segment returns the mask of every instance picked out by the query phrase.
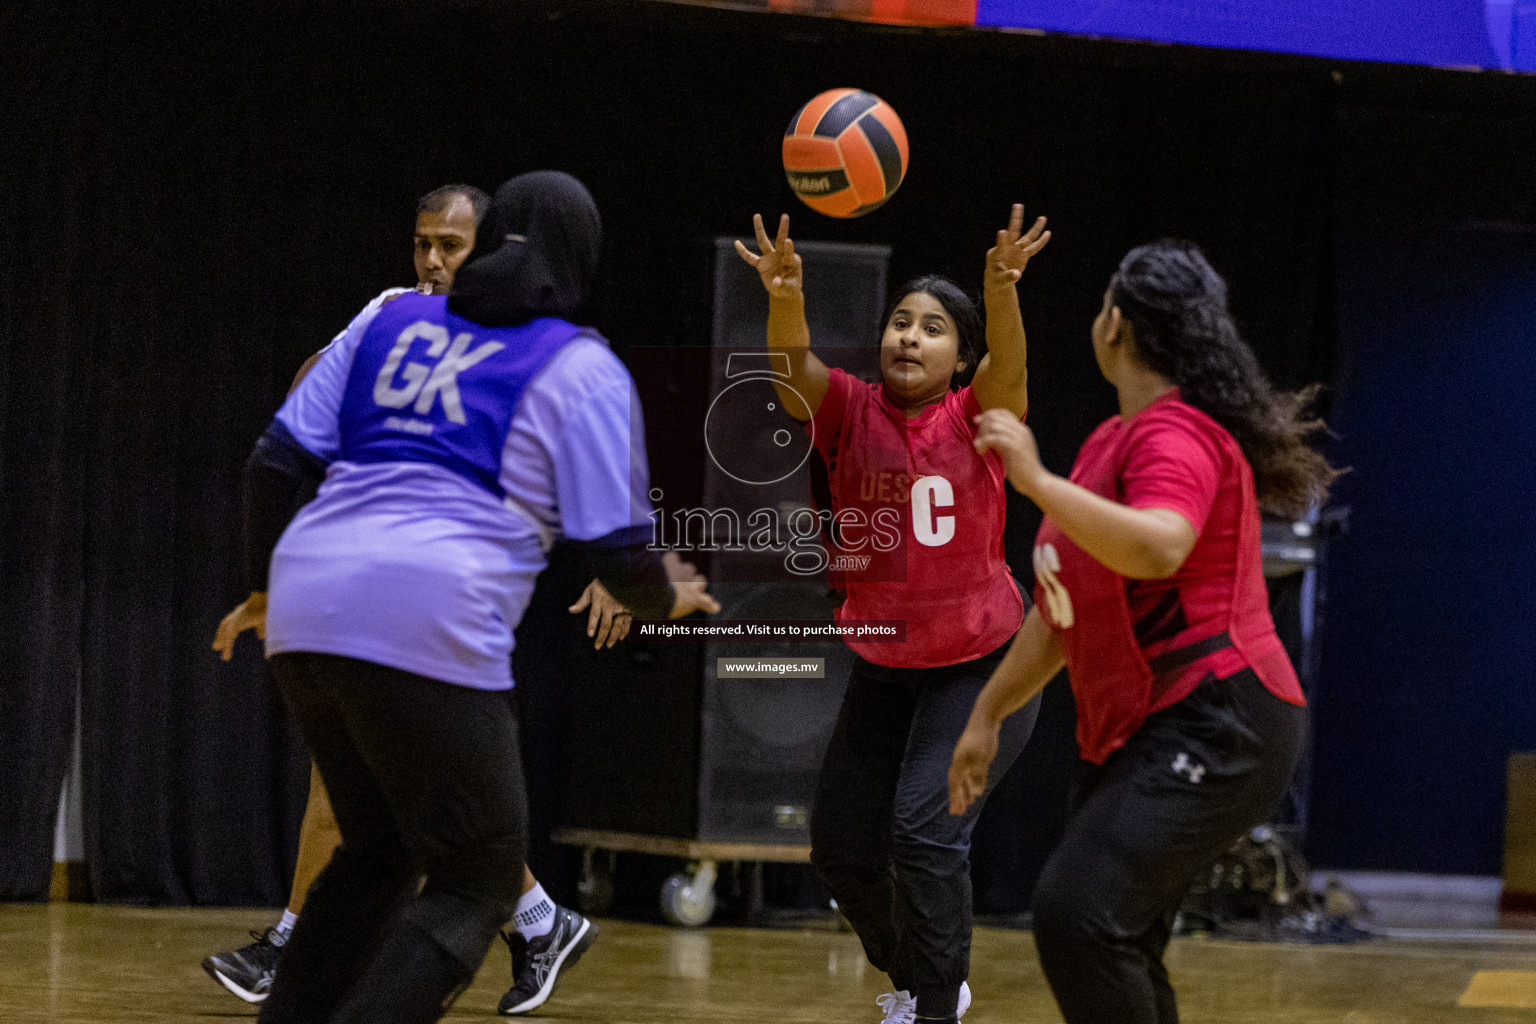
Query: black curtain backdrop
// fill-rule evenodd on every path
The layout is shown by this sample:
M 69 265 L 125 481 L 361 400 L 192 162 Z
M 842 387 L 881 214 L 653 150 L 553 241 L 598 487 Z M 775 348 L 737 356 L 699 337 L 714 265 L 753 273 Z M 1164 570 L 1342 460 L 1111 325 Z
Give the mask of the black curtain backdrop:
M 47 892 L 60 785 L 67 768 L 79 685 L 84 501 L 74 463 L 83 447 L 84 339 L 75 336 L 69 304 L 58 294 L 38 291 L 40 281 L 67 282 L 81 228 L 75 207 L 80 160 L 77 145 L 52 137 L 50 125 L 78 118 L 87 90 L 81 82 L 17 65 L 8 48 L 0 67 L 4 93 L 36 115 L 18 120 L 4 114 L 7 144 L 0 147 L 7 186 L 0 201 L 6 235 L 45 232 L 48 240 L 34 244 L 20 261 L 8 258 L 0 280 L 0 339 L 5 349 L 0 365 L 0 521 L 0 629 L 6 654 L 0 674 L 0 832 L 0 896 L 31 898 Z M 38 46 L 63 43 L 60 33 L 38 39 Z M 7 21 L 0 40 L 12 40 Z
M 1341 113 L 1359 104 L 1411 110 L 1432 102 L 1446 119 L 1466 118 L 1484 89 L 1531 110 L 1533 83 L 1440 71 L 1007 33 L 914 29 L 654 3 L 186 3 L 147 5 L 10 5 L 0 12 L 0 211 L 9 244 L 0 257 L 0 553 L 0 621 L 8 653 L 0 677 L 0 899 L 42 897 L 77 694 L 83 711 L 87 847 L 97 897 L 152 903 L 283 903 L 308 765 L 249 640 L 227 666 L 207 649 L 216 621 L 242 594 L 237 530 L 239 469 L 298 366 L 379 289 L 412 281 L 408 244 L 416 196 L 450 180 L 492 187 L 511 174 L 547 166 L 569 170 L 590 185 L 606 220 L 604 285 L 591 317 L 616 346 L 708 344 L 712 237 L 749 232 L 751 213 L 791 212 L 797 238 L 890 243 L 893 281 L 935 270 L 977 289 L 981 257 L 1013 200 L 1050 217 L 1056 236 L 1023 285 L 1031 348 L 1032 416 L 1047 465 L 1065 472 L 1081 440 L 1114 406 L 1093 362 L 1086 335 L 1109 273 L 1128 246 L 1168 233 L 1198 239 L 1231 282 L 1234 310 L 1263 362 L 1282 385 L 1328 378 L 1333 362 L 1334 208 L 1352 181 L 1341 169 Z M 789 193 L 779 166 L 779 138 L 790 115 L 816 91 L 852 83 L 880 94 L 900 111 L 912 140 L 912 167 L 900 193 L 874 216 L 838 223 L 808 212 Z M 1055 682 L 1035 745 L 989 807 L 976 843 L 979 910 L 1016 912 L 1061 819 L 1072 730 L 1069 694 Z M 664 387 L 644 396 L 657 479 L 696 480 L 704 406 Z M 530 765 L 536 817 L 553 824 L 561 747 L 559 681 L 533 670 L 522 712 L 551 763 Z M 1026 584 L 1035 513 L 1016 500 L 1006 542 L 1011 565 Z M 1458 157 L 1426 146 L 1402 156 L 1427 180 Z

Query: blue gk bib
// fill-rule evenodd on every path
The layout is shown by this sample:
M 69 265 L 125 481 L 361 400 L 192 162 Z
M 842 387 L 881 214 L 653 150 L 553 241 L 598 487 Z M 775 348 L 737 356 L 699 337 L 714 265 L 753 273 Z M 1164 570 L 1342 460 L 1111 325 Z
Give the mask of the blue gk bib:
M 340 412 L 340 459 L 357 463 L 428 462 L 443 466 L 502 497 L 499 481 L 502 454 L 513 415 L 527 385 L 556 352 L 581 332 L 581 328 L 557 318 L 540 318 L 516 328 L 485 328 L 447 312 L 445 297 L 407 294 L 386 304 L 369 326 L 355 353 Z

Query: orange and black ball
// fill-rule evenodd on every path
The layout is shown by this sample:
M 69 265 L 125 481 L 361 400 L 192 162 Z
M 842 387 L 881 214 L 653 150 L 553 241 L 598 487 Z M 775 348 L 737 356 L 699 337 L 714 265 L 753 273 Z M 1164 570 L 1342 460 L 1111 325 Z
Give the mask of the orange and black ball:
M 903 124 L 892 107 L 874 94 L 853 88 L 839 88 L 818 94 L 794 115 L 783 140 L 783 165 L 790 185 L 802 201 L 820 213 L 839 218 L 859 217 L 881 206 L 899 187 L 908 166 L 908 141 Z

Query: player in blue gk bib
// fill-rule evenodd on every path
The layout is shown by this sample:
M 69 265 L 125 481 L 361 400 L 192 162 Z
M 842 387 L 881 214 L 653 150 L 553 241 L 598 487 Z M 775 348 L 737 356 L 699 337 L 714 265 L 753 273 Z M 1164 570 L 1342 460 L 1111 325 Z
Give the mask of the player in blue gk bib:
M 628 373 L 598 335 L 569 322 L 590 289 L 600 243 L 598 211 L 581 183 L 559 172 L 538 172 L 503 184 L 478 233 L 476 247 L 448 297 L 405 295 L 356 320 L 285 402 L 258 447 L 247 482 L 252 523 L 272 522 L 258 510 L 282 507 L 303 475 L 324 469 L 325 483 L 277 539 L 252 535 L 253 567 L 271 552 L 266 645 L 273 672 L 301 727 L 334 806 L 343 843 L 311 890 L 260 1018 L 269 1021 L 435 1021 L 473 976 L 498 929 L 517 908 L 526 846 L 526 805 L 514 722 L 505 700 L 513 635 L 550 546 L 560 538 L 576 543 L 607 590 L 642 618 L 719 610 L 699 580 L 673 585 L 649 541 L 648 473 L 638 401 Z

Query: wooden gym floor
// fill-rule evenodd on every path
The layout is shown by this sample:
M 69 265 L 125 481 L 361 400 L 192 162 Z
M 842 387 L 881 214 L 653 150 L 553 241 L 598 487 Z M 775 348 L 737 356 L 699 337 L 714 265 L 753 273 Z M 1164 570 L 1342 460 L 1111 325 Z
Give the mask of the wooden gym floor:
M 1176 940 L 1169 959 L 1186 1024 L 1418 1024 L 1424 1022 L 1527 1024 L 1536 1020 L 1536 945 L 1520 942 L 1455 945 L 1380 940 L 1344 947 L 1241 943 L 1195 939 Z M 878 1024 L 884 978 L 868 966 L 853 935 L 824 928 L 791 931 L 714 928 L 691 931 L 617 921 L 601 921 L 602 937 L 534 1020 L 642 1024 L 683 1021 L 806 1024 Z M 244 943 L 247 929 L 266 927 L 274 916 L 262 910 L 145 909 L 57 903 L 48 905 L 0 905 L 0 1020 L 6 1024 L 228 1021 L 254 1017 L 254 1010 L 219 988 L 198 966 L 203 956 Z M 1041 977 L 1029 933 L 985 928 L 976 932 L 971 982 L 977 998 L 965 1024 L 1025 1024 L 1060 1021 Z M 508 956 L 500 942 L 448 1020 L 488 1021 L 508 981 Z

